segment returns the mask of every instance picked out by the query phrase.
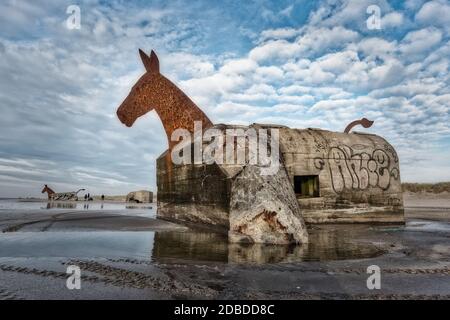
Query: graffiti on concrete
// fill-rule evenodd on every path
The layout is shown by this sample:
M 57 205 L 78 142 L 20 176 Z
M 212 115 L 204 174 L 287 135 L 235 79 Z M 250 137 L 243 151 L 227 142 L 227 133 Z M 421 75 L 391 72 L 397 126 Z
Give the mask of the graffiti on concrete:
M 393 147 L 387 144 L 384 144 L 384 150 L 387 151 L 387 152 L 392 154 L 393 159 L 395 163 L 398 163 L 398 159 L 399 160 L 396 152 Z
M 386 190 L 390 188 L 391 179 L 399 180 L 399 169 L 397 165 L 391 167 L 392 163 L 391 158 L 385 150 L 379 149 L 375 149 L 372 153 L 362 152 L 355 152 L 353 148 L 345 145 L 337 146 L 329 149 L 326 159 L 318 157 L 314 159 L 314 164 L 317 169 L 322 170 L 327 165 L 330 174 L 333 189 L 336 193 L 340 193 L 346 190 L 365 190 L 372 186 Z M 398 162 L 394 160 L 395 165 Z

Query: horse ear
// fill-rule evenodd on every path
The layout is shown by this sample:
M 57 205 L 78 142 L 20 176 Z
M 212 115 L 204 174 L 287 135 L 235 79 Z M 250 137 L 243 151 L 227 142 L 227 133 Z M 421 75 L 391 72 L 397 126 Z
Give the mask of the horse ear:
M 151 71 L 151 63 L 150 59 L 145 52 L 140 49 L 139 48 L 139 53 L 142 61 L 148 73 L 149 72 Z
M 155 52 L 152 49 L 150 56 L 150 70 L 155 73 L 159 73 L 159 60 Z
M 147 71 L 147 72 L 158 73 L 159 73 L 159 62 L 158 58 L 156 54 L 152 49 L 150 56 L 150 57 L 143 51 L 139 48 L 139 53 L 142 61 Z

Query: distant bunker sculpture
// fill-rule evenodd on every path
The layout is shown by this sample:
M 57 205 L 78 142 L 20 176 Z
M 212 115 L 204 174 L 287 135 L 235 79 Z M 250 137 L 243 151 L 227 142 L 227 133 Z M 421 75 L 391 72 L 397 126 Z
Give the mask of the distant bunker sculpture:
M 85 189 L 80 189 L 76 191 L 67 192 L 57 193 L 46 184 L 45 184 L 43 189 L 42 189 L 41 193 L 47 193 L 48 195 L 48 200 L 51 201 L 55 200 L 68 201 L 78 201 L 78 193 L 82 191 L 85 191 Z
M 128 193 L 126 197 L 126 202 L 143 203 L 152 203 L 153 201 L 153 192 L 145 190 L 139 190 L 141 191 L 136 191 Z
M 206 227 L 227 232 L 229 242 L 270 243 L 274 244 L 303 243 L 309 241 L 305 223 L 404 223 L 404 215 L 398 156 L 393 147 L 383 138 L 373 134 L 349 132 L 355 124 L 370 127 L 373 123 L 365 118 L 352 122 L 343 133 L 317 129 L 295 129 L 284 126 L 256 124 L 241 126 L 218 124 L 214 125 L 193 101 L 159 72 L 159 61 L 153 50 L 150 56 L 139 50 L 142 60 L 147 71 L 138 81 L 117 111 L 118 118 L 127 126 L 131 126 L 137 118 L 154 109 L 161 119 L 169 141 L 169 148 L 157 160 L 157 216 L 163 219 Z M 170 156 L 177 142 L 171 141 L 172 133 L 179 128 L 184 128 L 194 135 L 194 121 L 205 129 L 214 129 L 225 134 L 227 130 L 266 130 L 270 141 L 276 128 L 278 135 L 279 146 L 278 169 L 272 174 L 261 174 L 265 166 L 248 161 L 238 164 L 196 162 L 176 164 Z M 239 141 L 225 139 L 222 143 L 226 146 L 231 142 L 238 149 Z M 245 154 L 249 155 L 248 138 L 244 145 Z M 191 147 L 194 154 L 197 141 L 194 137 Z M 203 140 L 199 140 L 204 150 L 209 144 Z

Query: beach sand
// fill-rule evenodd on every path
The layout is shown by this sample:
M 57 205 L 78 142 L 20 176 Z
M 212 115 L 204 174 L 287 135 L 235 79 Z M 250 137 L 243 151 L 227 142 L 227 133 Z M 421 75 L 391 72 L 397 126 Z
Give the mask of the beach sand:
M 17 205 L 14 209 L 0 208 L 0 286 L 0 299 L 177 299 L 181 298 L 216 299 L 450 299 L 450 198 L 433 196 L 406 194 L 405 201 L 407 224 L 404 226 L 333 225 L 315 225 L 309 227 L 310 245 L 299 246 L 229 245 L 224 235 L 198 230 L 156 219 L 154 207 L 142 205 L 127 208 L 125 204 L 109 204 L 93 203 L 86 210 L 83 202 L 46 209 L 46 204 Z M 81 272 L 81 290 L 69 290 L 66 286 L 68 265 L 80 266 Z M 380 290 L 368 290 L 366 283 L 368 276 L 367 267 L 371 265 L 380 266 L 382 274 Z

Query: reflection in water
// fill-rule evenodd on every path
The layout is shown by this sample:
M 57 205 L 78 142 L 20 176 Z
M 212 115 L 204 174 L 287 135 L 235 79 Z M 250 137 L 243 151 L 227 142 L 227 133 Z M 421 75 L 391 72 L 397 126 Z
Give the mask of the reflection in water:
M 319 229 L 310 231 L 310 244 L 297 246 L 293 245 L 229 244 L 225 235 L 215 233 L 201 232 L 163 231 L 159 232 L 149 231 L 93 231 L 17 232 L 0 233 L 0 257 L 60 257 L 83 258 L 129 258 L 147 261 L 151 260 L 163 263 L 204 263 L 208 262 L 223 263 L 269 263 L 355 259 L 374 257 L 384 252 L 370 243 L 359 242 L 355 239 L 362 239 L 363 232 L 367 234 L 368 229 L 359 229 L 359 233 L 352 227 L 345 229 L 333 228 L 329 229 Z
M 47 203 L 46 207 L 42 207 L 42 209 L 75 209 L 76 207 L 76 203 L 66 202 L 47 202 Z
M 365 226 L 323 226 L 325 227 L 309 231 L 310 237 L 310 241 L 308 245 L 308 250 L 307 255 L 304 260 L 317 261 L 333 260 L 356 259 L 370 258 L 378 256 L 384 253 L 383 250 L 370 243 L 358 242 L 357 239 L 363 235 L 367 235 L 367 231 Z
M 119 232 L 111 231 L 85 232 L 68 231 L 64 232 L 22 232 L 0 233 L 0 257 L 36 257 L 41 258 L 45 257 L 86 258 L 120 258 L 149 259 L 152 248 L 154 234 L 151 232 L 141 232 L 123 231 Z
M 152 206 L 147 206 L 139 205 L 141 206 L 131 205 L 126 205 L 125 208 L 128 209 L 152 209 Z
M 225 235 L 202 232 L 155 232 L 153 251 L 152 255 L 155 260 L 162 262 L 167 262 L 175 260 L 182 261 L 211 261 L 235 263 L 271 263 L 305 261 L 319 261 L 368 258 L 380 255 L 384 252 L 370 243 L 351 242 L 352 235 L 349 230 L 341 229 L 321 229 L 317 230 L 310 230 L 310 243 L 303 245 L 277 245 L 255 244 L 229 244 Z
M 179 260 L 193 260 L 210 261 L 227 262 L 227 237 L 224 235 L 216 233 L 198 232 L 170 232 L 155 232 L 154 243 L 152 255 L 153 259 L 163 261 L 176 259 Z
M 151 211 L 153 217 L 155 214 L 154 206 L 150 204 L 130 204 L 123 202 L 119 202 L 79 201 L 28 201 L 11 199 L 13 200 L 4 200 L 0 199 L 0 210 L 59 210 L 63 209 L 66 210 L 117 210 L 133 210 L 132 215 L 144 211 Z
M 385 229 L 359 225 L 347 225 L 331 226 L 320 225 L 308 230 L 310 235 L 310 244 L 291 246 L 255 244 L 229 244 L 226 235 L 208 232 L 192 231 L 187 232 L 175 231 L 142 231 L 136 232 L 114 231 L 108 232 L 98 231 L 94 232 L 72 231 L 68 228 L 63 232 L 22 232 L 0 233 L 0 256 L 49 256 L 112 257 L 137 258 L 146 260 L 151 259 L 162 262 L 191 263 L 196 261 L 234 263 L 270 263 L 304 261 L 316 261 L 369 258 L 381 255 L 383 251 L 370 243 L 364 243 L 360 239 L 368 239 L 367 234 L 376 233 Z M 107 213 L 151 218 L 155 218 L 155 210 L 150 203 L 145 205 L 108 202 L 63 202 L 57 201 L 49 202 L 8 200 L 0 200 L 0 215 L 3 209 L 10 213 L 16 210 L 65 209 L 61 211 L 81 210 L 92 211 L 102 209 Z M 448 226 L 443 226 L 438 223 L 410 223 L 397 230 L 424 231 L 432 232 L 449 231 Z
M 254 244 L 229 244 L 228 261 L 234 263 L 271 263 L 286 262 L 303 261 L 307 254 L 308 245 L 276 245 Z

